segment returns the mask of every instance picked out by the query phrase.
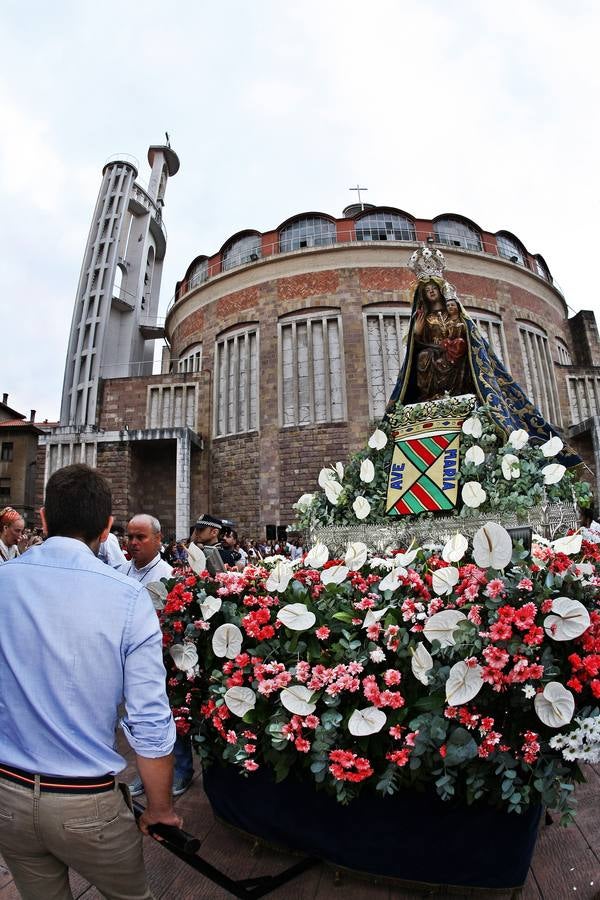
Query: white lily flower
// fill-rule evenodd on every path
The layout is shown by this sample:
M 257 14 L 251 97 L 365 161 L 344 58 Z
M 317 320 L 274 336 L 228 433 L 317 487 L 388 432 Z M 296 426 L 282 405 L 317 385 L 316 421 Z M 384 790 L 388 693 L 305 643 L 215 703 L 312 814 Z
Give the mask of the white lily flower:
M 293 631 L 304 631 L 313 626 L 316 621 L 316 617 L 314 613 L 308 610 L 305 604 L 299 603 L 294 604 L 289 604 L 280 608 L 277 614 L 277 619 L 282 622 L 285 627 Z
M 461 622 L 467 620 L 466 615 L 458 610 L 444 610 L 430 617 L 425 624 L 423 634 L 431 644 L 434 640 L 438 640 L 442 647 L 455 646 L 455 640 L 453 635 Z
M 511 432 L 508 439 L 508 442 L 514 449 L 519 450 L 523 448 L 529 441 L 529 435 L 527 431 L 523 429 L 519 429 Z
M 483 685 L 483 669 L 479 664 L 471 668 L 465 661 L 461 661 L 454 664 L 450 670 L 446 685 L 446 697 L 447 701 L 450 706 L 459 706 L 467 703 L 477 695 Z
M 503 569 L 511 562 L 513 550 L 512 540 L 507 530 L 499 524 L 494 522 L 488 522 L 477 531 L 473 538 L 473 557 L 476 564 L 481 568 Z
M 342 463 L 340 462 L 336 462 L 335 467 L 336 472 L 340 481 L 342 481 L 344 476 L 344 467 Z
M 363 629 L 375 624 L 382 618 L 390 607 L 386 606 L 380 610 L 369 609 L 366 614 L 362 627 Z
M 461 491 L 461 497 L 466 506 L 473 508 L 477 508 L 487 499 L 487 495 L 485 491 L 477 481 L 466 482 Z
M 170 648 L 169 652 L 177 668 L 182 671 L 191 671 L 198 664 L 198 656 L 197 649 L 194 643 L 185 641 L 187 642 L 175 644 Z
M 367 545 L 361 542 L 350 542 L 347 547 L 345 557 L 345 564 L 350 571 L 358 571 L 367 562 L 368 550 Z
M 372 482 L 375 476 L 375 470 L 374 466 L 372 462 L 369 458 L 365 458 L 361 464 L 360 471 L 360 478 L 364 483 L 368 483 Z
M 358 520 L 362 520 L 368 517 L 369 513 L 370 515 L 371 507 L 369 501 L 365 498 L 361 496 L 357 496 L 352 505 L 355 514 Z
M 344 487 L 335 480 L 331 480 L 326 482 L 324 487 L 324 491 L 328 500 L 332 505 L 336 506 Z
M 432 577 L 432 586 L 435 593 L 439 596 L 451 594 L 454 587 L 458 582 L 459 578 L 459 572 L 457 568 L 453 566 L 448 566 L 434 571 Z
M 582 532 L 578 532 L 571 535 L 567 535 L 552 542 L 551 545 L 552 549 L 557 553 L 563 553 L 566 555 L 573 555 L 579 553 L 581 549 L 583 538 Z
M 393 565 L 398 566 L 410 566 L 416 557 L 420 549 L 420 548 L 410 549 L 405 552 L 395 554 L 393 561 Z
M 394 566 L 390 571 L 380 582 L 378 586 L 380 591 L 392 590 L 393 591 L 397 590 L 402 584 L 399 578 L 400 576 L 405 577 L 407 574 L 407 570 L 401 566 Z
M 590 616 L 588 611 L 582 603 L 569 597 L 562 596 L 553 599 L 551 614 L 544 619 L 543 627 L 548 636 L 557 641 L 566 641 L 575 639 L 584 633 L 590 626 Z
M 187 548 L 188 556 L 188 564 L 192 571 L 197 575 L 206 570 L 206 556 L 200 547 L 192 541 Z
M 318 478 L 318 485 L 324 490 L 326 485 L 332 481 L 337 481 L 337 476 L 335 471 L 330 467 L 325 467 L 320 470 Z
M 563 448 L 564 444 L 560 437 L 554 436 L 539 447 L 544 457 L 549 458 L 556 456 Z
M 256 701 L 256 695 L 254 691 L 248 687 L 234 686 L 227 690 L 224 696 L 224 702 L 228 709 L 235 715 L 241 718 L 249 711 L 255 707 Z
M 305 493 L 299 498 L 293 506 L 294 509 L 301 513 L 306 511 L 309 507 L 313 500 L 315 495 L 312 493 Z
M 463 423 L 462 428 L 462 432 L 467 435 L 470 435 L 476 439 L 478 439 L 482 436 L 483 430 L 481 421 L 477 416 L 473 415 L 466 419 Z
M 457 532 L 446 543 L 442 551 L 442 557 L 444 561 L 451 563 L 455 563 L 461 560 L 468 548 L 468 541 L 465 536 Z
M 542 470 L 542 474 L 544 477 L 544 485 L 550 485 L 560 482 L 566 471 L 566 467 L 561 464 L 554 463 L 544 467 Z
M 202 616 L 205 621 L 207 621 L 222 608 L 222 599 L 218 597 L 207 596 L 203 602 L 199 604 Z
M 242 633 L 238 627 L 231 623 L 226 623 L 218 627 L 213 635 L 212 642 L 212 648 L 215 656 L 222 658 L 235 659 L 241 652 L 243 637 Z
M 533 701 L 536 713 L 542 722 L 550 728 L 560 728 L 568 724 L 572 719 L 575 707 L 574 695 L 558 682 L 550 682 L 545 687 L 543 693 L 538 693 Z
M 368 441 L 368 446 L 373 449 L 379 450 L 383 449 L 386 445 L 388 440 L 387 436 L 381 429 L 376 429 L 371 436 Z
M 482 447 L 478 445 L 474 445 L 466 451 L 465 457 L 465 461 L 474 465 L 477 466 L 481 465 L 485 460 L 485 453 Z
M 289 711 L 297 715 L 304 716 L 312 714 L 316 708 L 316 703 L 309 702 L 313 692 L 311 689 L 303 685 L 291 685 L 282 690 L 280 694 L 280 699 L 283 706 Z
M 411 668 L 414 676 L 424 685 L 428 685 L 430 679 L 428 673 L 433 669 L 433 658 L 423 643 L 419 643 L 416 649 L 413 653 L 411 661 Z
M 387 720 L 385 714 L 382 710 L 373 706 L 360 710 L 355 710 L 350 717 L 348 724 L 348 729 L 351 734 L 358 737 L 365 736 L 377 733 L 385 726 Z
M 511 479 L 515 480 L 520 477 L 520 461 L 518 457 L 513 454 L 507 454 L 502 457 L 501 467 L 503 476 L 504 476 L 505 480 L 510 481 Z
M 348 567 L 341 564 L 339 564 L 323 570 L 320 577 L 322 583 L 326 585 L 331 584 L 341 584 L 347 577 L 349 573 Z
M 329 551 L 327 547 L 324 543 L 319 542 L 310 549 L 305 558 L 304 565 L 308 568 L 320 569 L 329 560 Z
M 266 585 L 266 589 L 271 592 L 276 591 L 281 593 L 285 592 L 294 573 L 293 567 L 287 559 L 276 562 L 269 575 Z

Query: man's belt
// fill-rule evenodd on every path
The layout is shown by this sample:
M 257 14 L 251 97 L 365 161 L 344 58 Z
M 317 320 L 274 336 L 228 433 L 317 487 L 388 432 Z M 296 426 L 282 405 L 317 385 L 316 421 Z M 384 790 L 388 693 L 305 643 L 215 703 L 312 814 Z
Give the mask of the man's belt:
M 34 773 L 0 763 L 0 777 L 4 779 L 31 789 L 35 788 L 37 779 L 39 779 L 39 787 L 41 792 L 49 792 L 71 794 L 93 794 L 107 792 L 114 789 L 115 781 L 114 776 L 109 774 L 93 777 L 78 777 L 74 778 Z

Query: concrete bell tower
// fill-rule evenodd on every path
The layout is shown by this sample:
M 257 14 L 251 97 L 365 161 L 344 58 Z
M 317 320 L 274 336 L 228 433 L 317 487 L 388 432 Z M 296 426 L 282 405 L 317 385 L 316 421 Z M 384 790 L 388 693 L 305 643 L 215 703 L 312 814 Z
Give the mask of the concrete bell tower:
M 85 425 L 96 425 L 99 379 L 152 374 L 154 340 L 163 334 L 157 323 L 160 284 L 167 239 L 162 217 L 167 180 L 179 170 L 179 159 L 167 140 L 167 145 L 150 146 L 147 159 L 152 170 L 147 189 L 137 182 L 138 166 L 136 161 L 124 154 L 110 159 L 103 168 L 101 185 L 86 246 L 77 290 L 66 361 L 61 407 L 60 424 L 78 430 Z

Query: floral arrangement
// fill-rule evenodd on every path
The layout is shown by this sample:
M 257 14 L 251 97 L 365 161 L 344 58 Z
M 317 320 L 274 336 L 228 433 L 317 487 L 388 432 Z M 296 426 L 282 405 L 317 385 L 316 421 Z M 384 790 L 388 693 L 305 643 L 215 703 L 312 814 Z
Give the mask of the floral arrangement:
M 581 778 L 580 761 L 600 761 L 600 545 L 589 543 L 576 533 L 550 543 L 537 542 L 528 554 L 498 523 L 489 522 L 475 533 L 471 543 L 459 532 L 437 550 L 414 548 L 370 558 L 365 544 L 350 543 L 343 559 L 331 559 L 324 544 L 317 544 L 297 563 L 279 559 L 210 577 L 201 551 L 191 545 L 190 566 L 181 577 L 165 582 L 161 618 L 170 700 L 179 734 L 191 734 L 204 764 L 227 763 L 249 777 L 260 768 L 271 770 L 278 781 L 292 775 L 331 793 L 342 803 L 350 802 L 359 790 L 374 789 L 386 796 L 406 787 L 435 790 L 443 800 L 482 801 L 518 814 L 538 802 L 560 811 L 565 825 L 573 818 L 573 784 Z
M 576 472 L 568 470 L 554 459 L 564 446 L 558 435 L 542 444 L 532 442 L 524 429 L 515 430 L 509 436 L 499 435 L 487 406 L 481 406 L 466 418 L 462 427 L 459 474 L 461 486 L 459 516 L 466 517 L 476 512 L 492 515 L 509 511 L 523 518 L 528 510 L 544 501 L 575 503 L 586 508 L 591 502 L 591 489 L 588 483 L 580 480 Z M 355 454 L 345 468 L 341 462 L 321 470 L 318 481 L 321 492 L 303 495 L 296 504 L 298 527 L 309 530 L 312 525 L 352 525 L 360 521 L 370 524 L 390 522 L 385 510 L 389 473 L 394 445 L 391 436 L 399 419 L 410 408 L 399 405 L 391 416 L 381 422 L 369 439 L 367 447 Z M 410 407 L 418 420 L 421 403 Z M 443 401 L 437 401 L 439 414 L 444 414 Z M 452 409 L 455 413 L 456 398 L 451 398 Z M 404 522 L 415 517 L 403 517 Z

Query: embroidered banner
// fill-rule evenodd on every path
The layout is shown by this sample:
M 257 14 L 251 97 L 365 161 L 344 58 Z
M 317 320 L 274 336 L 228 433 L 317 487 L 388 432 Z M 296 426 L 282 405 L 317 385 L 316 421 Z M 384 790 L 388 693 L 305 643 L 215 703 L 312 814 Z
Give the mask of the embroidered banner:
M 465 417 L 446 417 L 404 426 L 393 434 L 395 443 L 388 484 L 386 514 L 392 516 L 408 515 L 434 511 L 451 510 L 456 506 L 458 493 L 458 470 L 461 427 Z

